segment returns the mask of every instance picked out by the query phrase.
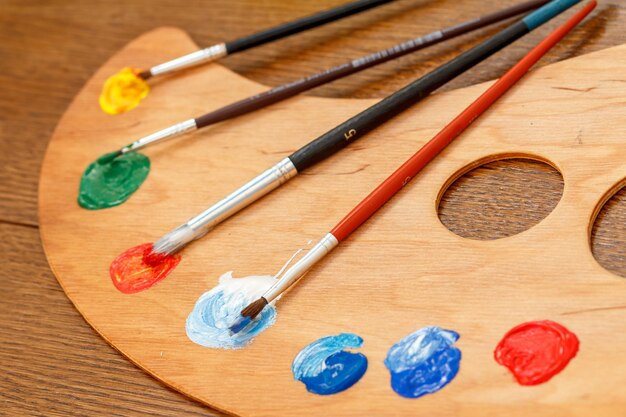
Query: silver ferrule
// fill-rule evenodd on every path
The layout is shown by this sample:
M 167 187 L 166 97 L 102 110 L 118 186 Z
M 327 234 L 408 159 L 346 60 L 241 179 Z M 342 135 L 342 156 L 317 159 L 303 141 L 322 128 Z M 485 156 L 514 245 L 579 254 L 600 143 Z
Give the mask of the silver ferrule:
M 190 119 L 171 126 L 141 138 L 127 146 L 121 149 L 122 153 L 138 150 L 150 144 L 172 138 L 197 129 L 195 119 Z
M 322 259 L 336 247 L 339 243 L 335 236 L 330 233 L 328 233 L 312 248 L 300 259 L 294 265 L 287 269 L 279 279 L 264 293 L 263 297 L 270 303 L 297 282 L 311 267 Z
M 153 245 L 153 250 L 157 252 L 172 254 L 178 251 L 191 241 L 200 238 L 218 224 L 286 182 L 297 174 L 297 170 L 289 158 L 285 158 L 281 161 L 229 195 L 176 229 L 163 237 Z
M 203 63 L 216 60 L 227 55 L 226 45 L 224 43 L 220 43 L 207 48 L 202 49 L 155 66 L 149 69 L 151 75 L 154 76 L 162 75 Z

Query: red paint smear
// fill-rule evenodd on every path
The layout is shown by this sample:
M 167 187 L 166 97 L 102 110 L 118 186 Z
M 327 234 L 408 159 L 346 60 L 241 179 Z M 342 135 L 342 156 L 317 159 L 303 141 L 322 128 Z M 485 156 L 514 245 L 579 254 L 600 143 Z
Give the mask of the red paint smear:
M 494 354 L 496 361 L 510 370 L 521 385 L 536 385 L 547 381 L 562 370 L 577 353 L 579 345 L 579 341 L 576 335 L 558 323 L 546 320 L 523 323 L 513 328 L 506 334 L 495 349 Z
M 174 256 L 157 252 L 152 251 L 152 243 L 150 249 L 143 252 L 143 262 L 147 265 L 152 267 L 156 267 L 166 262 Z
M 151 256 L 152 252 L 152 243 L 147 243 L 129 249 L 118 256 L 110 265 L 110 276 L 115 287 L 120 291 L 127 294 L 135 293 L 150 288 L 168 275 L 177 266 L 181 259 L 179 255 L 167 255 Z

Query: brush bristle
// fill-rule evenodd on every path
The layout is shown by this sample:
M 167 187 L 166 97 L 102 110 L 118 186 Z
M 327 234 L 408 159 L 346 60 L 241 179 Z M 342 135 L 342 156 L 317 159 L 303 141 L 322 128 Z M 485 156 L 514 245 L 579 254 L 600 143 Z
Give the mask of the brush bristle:
M 137 70 L 136 75 L 140 78 L 144 80 L 147 80 L 151 78 L 152 76 L 152 72 L 151 74 L 150 70 L 140 70 L 142 71 Z
M 102 165 L 103 164 L 107 164 L 111 162 L 117 157 L 122 154 L 121 153 L 118 149 L 118 151 L 108 153 L 101 156 L 97 159 L 97 163 Z
M 254 319 L 265 307 L 268 303 L 265 298 L 261 297 L 255 301 L 250 304 L 241 311 L 241 315 L 244 317 L 249 317 L 250 319 Z
M 240 312 L 240 316 L 238 320 L 231 326 L 229 328 L 231 335 L 237 334 L 250 324 L 253 319 L 261 312 L 268 303 L 265 298 L 261 297 L 247 306 Z
M 164 253 L 156 252 L 153 246 L 147 249 L 142 255 L 142 259 L 145 264 L 151 267 L 156 267 L 164 263 L 171 255 Z

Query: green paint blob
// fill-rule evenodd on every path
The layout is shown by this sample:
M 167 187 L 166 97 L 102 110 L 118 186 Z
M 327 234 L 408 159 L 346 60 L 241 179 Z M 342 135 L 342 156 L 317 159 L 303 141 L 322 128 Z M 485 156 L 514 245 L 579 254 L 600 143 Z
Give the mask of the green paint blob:
M 120 155 L 116 152 L 105 154 L 89 165 L 81 177 L 80 188 L 78 202 L 81 207 L 92 210 L 114 207 L 123 203 L 140 187 L 148 175 L 150 168 L 150 159 L 144 155 L 132 151 Z

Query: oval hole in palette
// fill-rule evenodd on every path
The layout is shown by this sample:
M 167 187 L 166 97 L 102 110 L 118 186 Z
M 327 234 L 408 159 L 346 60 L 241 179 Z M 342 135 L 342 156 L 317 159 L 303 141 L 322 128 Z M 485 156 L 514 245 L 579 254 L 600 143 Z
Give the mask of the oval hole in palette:
M 472 164 L 448 181 L 448 186 L 443 188 L 438 207 L 438 214 L 441 221 L 449 230 L 462 237 L 480 240 L 489 240 L 502 238 L 514 235 L 529 229 L 549 215 L 557 205 L 562 196 L 564 184 L 562 174 L 550 164 L 533 158 L 519 156 L 514 158 L 509 156 L 505 159 L 490 157 Z M 488 187 L 491 183 L 498 187 Z M 503 188 L 502 183 L 506 182 L 507 186 Z M 519 211 L 520 206 L 525 209 Z
M 626 279 L 626 181 L 625 179 L 612 190 L 598 207 L 597 214 L 591 223 L 590 228 L 590 243 L 593 254 L 598 263 L 611 272 Z

